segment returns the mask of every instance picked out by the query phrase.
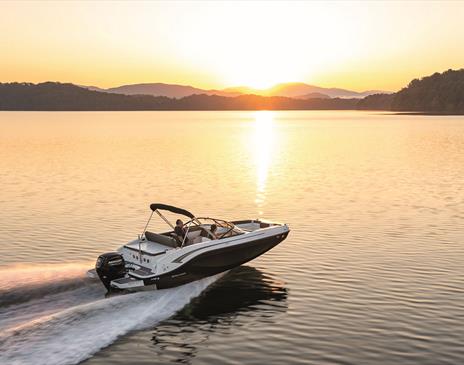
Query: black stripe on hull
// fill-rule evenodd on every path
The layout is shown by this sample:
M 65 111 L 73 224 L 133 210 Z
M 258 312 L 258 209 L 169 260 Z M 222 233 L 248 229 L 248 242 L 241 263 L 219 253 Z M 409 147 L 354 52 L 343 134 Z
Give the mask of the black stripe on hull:
M 143 280 L 145 285 L 156 285 L 157 289 L 163 289 L 181 285 L 226 271 L 250 261 L 266 252 L 284 240 L 287 236 L 288 232 L 254 241 L 210 251 L 204 253 L 199 255 L 172 272 L 148 279 Z

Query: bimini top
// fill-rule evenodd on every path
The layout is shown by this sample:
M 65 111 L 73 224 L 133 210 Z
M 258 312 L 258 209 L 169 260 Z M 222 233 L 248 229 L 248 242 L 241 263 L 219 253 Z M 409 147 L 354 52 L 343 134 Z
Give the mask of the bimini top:
M 155 203 L 151 203 L 150 207 L 152 211 L 159 210 L 165 210 L 178 214 L 184 215 L 193 219 L 195 217 L 193 214 L 186 210 L 172 206 L 163 204 Z

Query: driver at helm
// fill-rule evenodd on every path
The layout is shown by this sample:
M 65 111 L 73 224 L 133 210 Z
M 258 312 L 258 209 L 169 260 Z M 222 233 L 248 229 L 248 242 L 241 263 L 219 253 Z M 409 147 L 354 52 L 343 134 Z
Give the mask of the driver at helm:
M 177 219 L 176 221 L 176 225 L 174 231 L 181 241 L 182 241 L 185 239 L 186 235 L 186 231 L 184 227 L 183 221 L 181 219 Z
M 201 242 L 200 231 L 194 232 L 188 232 L 184 226 L 184 224 L 182 220 L 178 219 L 176 221 L 176 225 L 174 229 L 175 234 L 177 235 L 177 239 L 179 244 L 180 245 L 184 244 L 185 245 L 197 243 Z
M 217 232 L 217 226 L 216 224 L 212 224 L 210 230 L 210 231 L 212 235 L 213 239 L 218 239 L 218 236 L 216 232 Z

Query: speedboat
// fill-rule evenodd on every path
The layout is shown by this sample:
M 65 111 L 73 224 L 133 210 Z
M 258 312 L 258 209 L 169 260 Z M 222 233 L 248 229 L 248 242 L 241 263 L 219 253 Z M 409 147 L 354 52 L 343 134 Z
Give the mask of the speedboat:
M 97 258 L 95 269 L 88 271 L 88 276 L 94 277 L 98 276 L 108 291 L 134 291 L 160 289 L 174 287 L 209 276 L 224 272 L 256 258 L 283 241 L 289 233 L 289 229 L 286 224 L 269 222 L 262 219 L 230 221 L 215 218 L 203 217 L 196 217 L 187 210 L 163 204 L 150 204 L 152 211 L 144 230 L 136 239 L 122 246 L 115 252 L 104 253 Z M 161 212 L 168 211 L 190 218 L 183 226 L 184 237 L 175 234 L 175 227 Z M 156 233 L 146 230 L 155 212 L 170 228 L 168 232 Z M 212 227 L 216 228 L 213 234 Z

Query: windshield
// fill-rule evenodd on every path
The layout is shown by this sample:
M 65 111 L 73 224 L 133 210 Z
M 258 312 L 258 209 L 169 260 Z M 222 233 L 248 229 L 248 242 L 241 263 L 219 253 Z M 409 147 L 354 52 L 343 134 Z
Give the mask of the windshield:
M 199 226 L 205 228 L 210 229 L 213 224 L 218 227 L 219 232 L 229 232 L 235 234 L 240 234 L 246 232 L 237 227 L 232 223 L 221 219 L 206 217 L 198 217 L 186 222 L 184 226 L 193 228 L 191 227 Z

